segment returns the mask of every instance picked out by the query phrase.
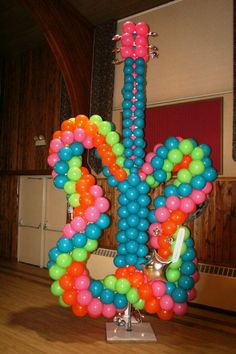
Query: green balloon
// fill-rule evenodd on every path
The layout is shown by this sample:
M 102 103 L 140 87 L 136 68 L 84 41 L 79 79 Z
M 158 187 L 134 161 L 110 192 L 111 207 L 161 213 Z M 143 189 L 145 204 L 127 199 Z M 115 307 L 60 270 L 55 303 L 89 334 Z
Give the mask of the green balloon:
M 132 288 L 127 292 L 127 296 L 126 294 L 128 302 L 130 302 L 132 304 L 136 303 L 139 299 L 139 297 L 138 292 L 136 288 Z
M 67 308 L 71 306 L 67 304 L 63 301 L 63 300 L 61 295 L 59 298 L 59 302 L 60 306 L 65 307 L 63 308 Z
M 156 182 L 154 176 L 153 175 L 149 175 L 145 178 L 147 179 L 145 180 L 148 185 L 151 186 Z
M 138 310 L 142 310 L 144 308 L 144 304 L 145 304 L 143 299 L 139 299 L 136 303 L 133 304 L 133 307 Z
M 80 168 L 76 166 L 72 166 L 68 171 L 67 173 L 67 177 L 71 180 L 73 181 L 77 181 L 81 177 L 82 173 Z
M 185 232 L 184 236 L 184 240 L 187 240 L 190 236 L 190 229 L 189 231 L 188 227 L 184 226 L 181 226 L 181 228 L 184 228 L 184 234 Z M 179 229 L 177 229 L 177 230 L 173 235 L 172 237 L 175 239 L 177 238 L 178 233 Z
M 104 287 L 111 290 L 115 291 L 116 287 L 117 278 L 113 275 L 109 275 L 105 277 L 103 281 Z
M 175 179 L 173 183 L 177 188 L 181 183 L 178 179 Z
M 80 262 L 83 262 L 87 260 L 88 256 L 87 250 L 84 248 L 75 248 L 72 252 L 72 256 L 73 260 Z
M 165 158 L 164 163 L 162 169 L 166 172 L 170 172 L 172 171 L 174 166 L 172 162 L 170 160 L 166 159 Z
M 56 264 L 54 264 L 54 266 L 53 264 L 49 270 L 49 276 L 54 280 L 59 280 L 63 274 L 64 275 L 66 272 L 67 271 L 63 268 L 62 268 Z
M 205 170 L 205 166 L 203 162 L 199 160 L 194 160 L 189 164 L 189 168 L 190 172 L 194 175 L 201 175 Z
M 192 179 L 192 175 L 190 171 L 184 168 L 178 171 L 177 176 L 178 180 L 182 183 L 190 183 L 191 179 Z
M 68 200 L 69 204 L 74 208 L 80 205 L 79 201 L 80 195 L 78 193 L 74 193 L 72 194 L 71 194 Z
M 172 174 L 170 172 L 166 172 L 167 178 L 166 176 L 166 181 L 168 181 L 172 178 Z
M 181 274 L 179 270 L 175 269 L 170 269 L 169 266 L 166 272 L 166 276 L 167 280 L 171 282 L 175 282 L 180 278 Z
M 125 166 L 124 165 L 125 158 L 123 156 L 119 156 L 116 160 L 116 164 L 120 166 L 121 167 Z
M 116 291 L 120 294 L 126 294 L 129 290 L 131 286 L 130 287 L 130 282 L 125 278 L 121 278 L 117 280 L 115 290 L 116 288 Z
M 204 150 L 200 147 L 195 147 L 192 152 L 191 155 L 192 159 L 195 160 L 201 160 L 204 156 Z
M 72 194 L 76 192 L 76 182 L 72 181 L 67 181 L 64 185 L 64 191 L 68 194 Z
M 71 262 L 72 262 L 72 258 L 69 254 L 65 253 L 61 253 L 58 257 L 57 256 L 56 263 L 59 267 L 66 268 L 69 266 L 70 266 Z
M 90 239 L 88 238 L 86 243 L 84 247 L 86 251 L 91 252 L 95 251 L 97 249 L 98 245 L 98 241 L 96 240 Z
M 154 189 L 155 188 L 160 184 L 159 182 L 155 181 L 150 187 Z
M 99 123 L 98 130 L 101 135 L 105 136 L 110 132 L 112 131 L 112 127 L 110 122 L 104 121 L 103 121 Z
M 57 296 L 61 296 L 63 294 L 64 290 L 65 289 L 61 288 L 58 280 L 57 280 L 53 282 L 50 289 L 53 295 Z
M 184 154 L 189 154 L 193 151 L 194 147 L 191 141 L 187 139 L 184 139 L 180 142 L 179 147 L 180 151 Z
M 168 268 L 173 269 L 177 269 L 178 271 L 181 266 L 182 264 L 182 259 L 180 258 L 175 262 L 171 263 Z M 172 259 L 172 256 L 171 257 Z
M 95 123 L 98 125 L 103 121 L 101 116 L 95 114 L 90 117 L 90 122 Z
M 118 143 L 119 143 L 120 137 L 118 133 L 113 131 L 109 132 L 106 136 L 106 142 L 110 145 L 112 146 Z
M 82 165 L 82 159 L 79 157 L 75 156 L 71 158 L 68 162 L 68 164 L 70 168 L 75 166 L 76 167 L 81 167 Z
M 175 148 L 175 149 L 170 150 L 168 154 L 168 159 L 173 163 L 177 163 L 181 162 L 183 158 L 183 154 L 179 149 Z
M 118 156 L 122 155 L 124 151 L 124 145 L 121 143 L 115 143 L 112 147 L 112 151 Z M 110 132 L 108 135 L 111 134 Z
M 187 248 L 187 246 L 185 242 L 184 241 L 181 247 L 180 255 L 182 255 L 186 252 Z M 172 241 L 171 247 L 171 251 L 174 252 L 175 244 L 176 246 L 176 241 L 174 241 L 173 243 Z

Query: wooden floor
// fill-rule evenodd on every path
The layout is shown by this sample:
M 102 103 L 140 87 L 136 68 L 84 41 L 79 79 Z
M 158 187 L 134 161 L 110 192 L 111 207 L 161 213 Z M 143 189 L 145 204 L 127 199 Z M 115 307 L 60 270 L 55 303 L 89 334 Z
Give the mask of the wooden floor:
M 56 303 L 55 297 L 50 294 L 49 287 L 50 281 L 47 275 L 47 271 L 23 264 L 1 262 L 0 261 L 0 353 L 9 354 L 68 354 L 72 353 L 89 354 L 117 354 L 122 353 L 129 354 L 133 353 L 140 354 L 148 353 L 163 354 L 189 354 L 193 353 L 200 354 L 212 353 L 217 354 L 236 353 L 236 318 L 230 315 L 216 313 L 211 311 L 194 308 L 190 308 L 188 315 L 181 317 L 177 317 L 168 322 L 162 321 L 153 316 L 146 316 L 144 320 L 150 322 L 158 340 L 157 343 L 107 343 L 105 336 L 105 326 L 106 320 L 102 318 L 96 319 L 87 318 L 80 319 L 75 317 L 70 310 L 59 307 Z

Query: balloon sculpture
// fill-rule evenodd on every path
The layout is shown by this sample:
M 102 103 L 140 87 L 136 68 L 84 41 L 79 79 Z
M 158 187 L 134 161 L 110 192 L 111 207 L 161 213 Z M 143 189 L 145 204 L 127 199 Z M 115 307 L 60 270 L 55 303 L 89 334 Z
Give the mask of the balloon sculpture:
M 98 115 L 86 116 L 81 114 L 62 122 L 60 131 L 55 132 L 51 141 L 48 162 L 53 169 L 52 175 L 55 187 L 65 190 L 69 204 L 73 209 L 73 217 L 70 223 L 66 224 L 62 234 L 55 247 L 50 250 L 48 267 L 50 276 L 53 280 L 50 291 L 59 299 L 59 303 L 65 307 L 71 306 L 73 313 L 77 316 L 88 315 L 95 318 L 101 315 L 111 318 L 126 308 L 129 302 L 136 309 L 145 311 L 151 314 L 157 314 L 160 319 L 169 320 L 174 315 L 183 315 L 187 310 L 187 301 L 194 300 L 196 293 L 194 286 L 198 278 L 196 253 L 190 231 L 184 224 L 206 201 L 207 195 L 212 191 L 212 182 L 217 175 L 209 157 L 211 149 L 207 144 L 198 145 L 193 138 L 170 137 L 162 144 L 158 144 L 145 156 L 144 124 L 146 63 L 149 56 L 157 56 L 155 46 L 148 46 L 148 37 L 156 34 L 149 31 L 148 25 L 142 22 L 137 24 L 128 21 L 123 24 L 123 34 L 114 36 L 113 40 L 121 40 L 120 52 L 124 62 L 124 86 L 122 90 L 123 98 L 123 141 L 115 130 L 112 123 L 105 121 Z M 117 213 L 119 217 L 116 239 L 118 243 L 117 252 L 114 263 L 117 268 L 115 274 L 110 274 L 101 280 L 92 280 L 85 266 L 91 253 L 97 249 L 98 241 L 104 229 L 109 227 L 110 219 L 108 215 L 109 201 L 103 194 L 103 190 L 96 182 L 95 178 L 82 164 L 81 156 L 85 149 L 96 148 L 97 155 L 101 158 L 104 174 L 109 185 L 117 188 L 120 193 L 118 198 L 119 206 Z M 153 210 L 148 208 L 151 201 L 149 194 L 150 189 L 168 181 L 163 194 L 155 198 Z M 180 229 L 183 235 L 178 258 L 172 259 Z

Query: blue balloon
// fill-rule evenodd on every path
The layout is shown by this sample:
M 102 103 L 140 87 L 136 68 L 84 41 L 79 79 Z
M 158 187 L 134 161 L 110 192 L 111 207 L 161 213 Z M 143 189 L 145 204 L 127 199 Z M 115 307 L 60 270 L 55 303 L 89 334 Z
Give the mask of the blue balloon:
M 137 187 L 137 189 L 140 194 L 147 194 L 150 190 L 150 188 L 148 184 L 144 181 L 143 181 L 139 183 Z
M 145 98 L 145 94 L 142 92 L 138 92 L 135 94 L 135 98 L 139 100 L 144 100 Z
M 122 132 L 123 133 L 123 137 L 125 138 L 129 138 L 132 134 L 132 131 L 128 128 L 124 128 Z
M 124 152 L 125 157 L 127 157 L 128 158 L 132 156 L 133 152 L 134 151 L 130 148 L 126 148 Z
M 147 218 L 149 214 L 149 212 L 148 208 L 144 207 L 141 207 L 139 210 L 137 215 L 141 218 Z
M 47 266 L 48 270 L 49 269 L 56 263 L 53 261 L 48 261 Z
M 132 167 L 130 170 L 131 175 L 132 174 L 136 174 L 137 176 L 138 172 L 138 168 L 136 167 Z
M 127 241 L 127 239 L 125 231 L 118 231 L 116 234 L 116 241 L 119 243 L 126 243 Z
M 135 81 L 139 84 L 143 84 L 145 81 L 145 79 L 143 75 L 137 75 L 135 79 Z M 139 86 L 138 84 L 137 86 Z
M 128 228 L 125 232 L 126 237 L 130 240 L 135 240 L 138 236 L 138 230 L 135 228 Z
M 129 199 L 131 201 L 137 200 L 137 199 L 139 195 L 139 194 L 136 188 L 130 187 L 132 188 L 130 188 L 126 191 L 126 195 L 127 199 Z
M 100 298 L 102 302 L 102 303 L 107 304 L 109 304 L 113 302 L 115 296 L 114 292 L 110 289 L 103 289 L 101 293 Z
M 197 147 L 198 144 L 196 140 L 192 138 L 187 139 L 190 140 L 195 148 L 196 147 Z
M 133 112 L 129 109 L 125 109 L 124 111 L 123 109 L 123 118 L 127 118 L 127 119 L 131 117 L 132 113 Z
M 143 66 L 137 66 L 135 70 L 138 75 L 143 75 L 145 72 L 145 67 Z
M 130 202 L 126 196 L 124 195 L 126 194 L 120 194 L 118 198 L 118 201 L 120 205 L 126 205 Z
M 124 77 L 124 82 L 127 83 L 133 83 L 134 81 L 134 77 L 130 74 L 126 74 Z
M 132 253 L 128 254 L 127 254 L 125 258 L 127 264 L 130 265 L 135 265 L 137 262 L 137 255 Z
M 78 142 L 75 142 L 70 145 L 70 149 L 72 150 L 74 156 L 79 156 L 83 154 L 84 150 L 84 148 L 82 144 Z
M 65 146 L 59 150 L 58 155 L 61 160 L 66 161 L 70 160 L 72 158 L 73 154 L 72 150 L 69 148 L 71 147 Z
M 168 156 L 168 152 L 169 152 L 167 148 L 165 146 L 161 146 L 157 148 L 156 152 L 156 156 L 161 157 L 159 158 L 166 159 Z
M 124 139 L 123 140 L 123 144 L 125 148 L 127 147 L 131 147 L 133 144 L 133 140 L 130 138 L 126 138 Z M 130 120 L 132 123 L 131 119 Z
M 149 225 L 149 223 L 147 219 L 140 219 L 139 222 L 138 226 L 138 230 L 142 231 L 146 231 L 148 229 Z
M 182 256 L 182 260 L 185 261 L 192 261 L 196 256 L 196 250 L 195 252 L 194 248 L 188 248 L 184 254 Z
M 127 209 L 128 213 L 135 214 L 139 211 L 140 207 L 138 203 L 139 202 L 132 201 L 131 200 L 127 206 Z
M 144 150 L 142 150 L 144 149 L 140 147 L 136 147 L 133 151 L 133 154 L 137 157 L 143 158 L 145 154 Z
M 196 267 L 194 263 L 189 261 L 185 262 L 183 262 L 180 268 L 181 273 L 184 275 L 191 275 L 196 271 Z
M 128 225 L 131 227 L 135 227 L 139 224 L 140 220 L 138 216 L 133 214 L 131 215 L 129 215 L 127 219 Z
M 72 240 L 74 247 L 81 248 L 85 246 L 87 242 L 87 238 L 86 234 L 82 233 L 75 233 L 72 238 Z
M 142 138 L 136 138 L 134 141 L 136 146 L 139 147 L 145 148 L 146 144 L 145 140 Z
M 53 184 L 54 184 L 56 188 L 60 189 L 64 189 L 64 186 L 67 181 L 68 181 L 68 177 L 63 175 L 57 175 L 53 180 Z
M 59 251 L 63 253 L 67 252 L 71 252 L 73 249 L 73 244 L 72 240 L 66 237 L 61 237 L 57 242 L 57 247 Z
M 121 193 L 125 193 L 130 187 L 128 182 L 127 181 L 123 181 L 119 184 L 118 189 Z
M 134 64 L 134 60 L 130 57 L 129 57 L 125 59 L 125 66 L 128 66 L 126 65 L 131 66 Z
M 146 256 L 147 256 L 148 252 L 149 252 L 148 247 L 144 244 L 140 244 L 138 249 L 137 254 L 138 257 L 142 257 L 142 258 Z
M 179 195 L 184 197 L 189 196 L 192 192 L 192 186 L 190 184 L 186 183 L 181 183 L 178 187 L 178 193 Z
M 138 245 L 139 246 L 137 242 L 133 240 L 129 240 L 126 244 L 126 247 L 127 253 L 136 253 L 138 249 Z
M 125 65 L 123 69 L 123 72 L 126 74 L 132 74 L 134 70 L 135 69 L 131 66 L 129 66 Z
M 105 228 L 109 227 L 110 223 L 110 218 L 107 214 L 103 213 L 104 214 L 100 214 L 100 216 L 98 220 L 97 220 L 95 224 L 99 226 L 101 229 L 105 229 Z
M 92 240 L 98 239 L 101 235 L 101 229 L 98 225 L 94 224 L 88 224 L 86 227 L 85 232 L 86 236 L 90 239 L 94 239 Z
M 124 256 L 120 255 L 116 255 L 114 258 L 114 261 L 113 262 L 116 267 L 121 268 L 119 267 L 124 267 L 126 264 L 126 260 Z
M 178 283 L 179 287 L 183 288 L 181 289 L 190 290 L 194 285 L 194 281 L 192 277 L 184 275 L 183 275 L 179 278 Z
M 204 177 L 200 175 L 195 175 L 197 176 L 193 176 L 191 180 L 191 186 L 195 189 L 196 189 L 200 190 L 204 188 L 206 184 L 206 181 Z
M 140 168 L 141 168 L 144 162 L 142 158 L 138 157 L 136 157 L 134 161 L 135 165 L 136 166 Z
M 123 120 L 123 126 L 124 128 L 128 128 L 131 127 L 131 126 L 133 123 L 131 119 L 126 119 L 128 118 L 124 119 Z M 126 138 L 128 141 L 128 139 L 131 140 L 130 138 Z M 129 145 L 129 147 L 131 146 L 133 145 Z M 124 146 L 126 147 L 125 144 Z
M 142 57 L 138 57 L 135 62 L 136 66 L 145 66 L 145 61 Z
M 125 243 L 120 243 L 117 247 L 117 251 L 119 255 L 123 255 L 125 256 L 127 254 L 126 245 Z
M 129 100 L 124 100 L 122 103 L 122 105 L 123 109 L 127 109 L 131 108 L 132 104 L 133 103 Z
M 166 198 L 163 196 L 159 196 L 154 199 L 154 204 L 155 208 L 161 207 L 165 207 L 166 205 Z
M 202 160 L 203 163 L 205 167 L 211 167 L 212 165 L 212 160 L 208 157 L 204 157 Z
M 125 83 L 124 86 L 124 90 L 128 91 L 132 91 L 133 89 L 133 84 L 131 83 Z
M 125 168 L 131 169 L 134 165 L 134 164 L 133 160 L 125 160 L 124 165 Z
M 141 106 L 141 102 L 140 100 L 138 105 L 136 102 L 137 106 L 137 107 L 135 111 L 135 114 L 137 118 L 135 120 L 135 125 L 138 127 L 144 127 L 144 113 L 143 109 L 144 107 L 144 106 L 143 102 Z
M 140 182 L 141 181 L 139 176 L 137 174 L 133 174 L 133 173 L 129 175 L 128 178 L 128 182 L 130 186 L 137 186 Z
M 48 254 L 50 262 L 51 261 L 56 262 L 57 257 L 61 254 L 61 253 L 57 247 L 55 247 L 51 249 L 50 250 Z
M 166 294 L 168 295 L 172 295 L 173 291 L 177 288 L 176 287 L 175 283 L 167 281 L 165 284 L 166 286 Z
M 174 196 L 178 196 L 178 188 L 174 185 L 167 185 L 164 190 L 164 193 L 165 197 Z
M 117 224 L 119 229 L 121 230 L 125 230 L 129 229 L 129 225 L 126 219 L 120 219 Z
M 179 144 L 179 140 L 175 137 L 170 137 L 166 139 L 164 143 L 164 145 L 167 149 L 172 150 L 170 149 L 178 148 Z
M 105 177 L 107 177 L 111 176 L 111 174 L 107 166 L 103 166 L 103 173 Z
M 162 168 L 164 163 L 164 161 L 161 157 L 155 156 L 151 159 L 151 164 L 154 169 L 158 169 L 157 170 Z
M 150 223 L 158 222 L 157 221 L 157 220 L 155 216 L 155 210 L 153 209 L 149 211 L 148 219 Z
M 193 239 L 190 237 L 185 241 L 185 242 L 188 248 L 193 248 L 195 243 Z
M 156 170 L 153 175 L 154 175 L 155 180 L 160 183 L 165 182 L 167 178 L 167 174 L 164 170 L 158 169 L 160 170 Z
M 129 208 L 125 206 L 121 206 L 120 208 L 119 206 L 117 213 L 120 218 L 125 218 L 129 216 L 130 215 L 128 209 Z
M 128 303 L 126 296 L 122 294 L 116 293 L 114 297 L 114 302 L 113 300 L 114 306 L 118 309 L 122 309 L 126 307 Z
M 66 163 L 68 162 L 63 161 L 59 161 L 54 165 L 54 169 L 57 174 L 62 175 L 68 172 L 69 168 L 68 164 Z
M 216 170 L 212 167 L 207 167 L 203 173 L 204 174 L 202 174 L 204 178 L 208 181 L 213 181 L 217 178 L 217 174 Z
M 104 288 L 102 282 L 99 280 L 91 280 L 89 288 L 89 291 L 92 293 L 93 297 L 99 297 Z
M 185 290 L 181 288 L 175 288 L 172 293 L 173 294 L 171 294 L 174 301 L 178 303 L 182 303 L 186 301 L 187 299 L 187 294 L 186 290 Z
M 107 182 L 110 186 L 115 187 L 117 186 L 119 182 L 118 182 L 114 176 L 110 176 L 107 178 Z
M 148 240 L 149 238 L 146 232 L 141 232 L 143 231 L 139 232 L 137 237 L 136 240 L 137 242 L 141 244 L 145 244 Z
M 144 136 L 144 134 L 143 129 L 137 128 L 133 131 L 133 134 L 136 135 L 134 136 L 139 138 Z
M 140 195 L 138 198 L 138 203 L 139 203 L 141 207 L 147 207 L 150 203 L 151 199 L 150 198 L 148 195 Z
M 211 147 L 209 145 L 205 144 L 200 144 L 201 149 L 202 148 L 204 152 L 204 156 L 206 157 L 210 155 L 211 151 Z

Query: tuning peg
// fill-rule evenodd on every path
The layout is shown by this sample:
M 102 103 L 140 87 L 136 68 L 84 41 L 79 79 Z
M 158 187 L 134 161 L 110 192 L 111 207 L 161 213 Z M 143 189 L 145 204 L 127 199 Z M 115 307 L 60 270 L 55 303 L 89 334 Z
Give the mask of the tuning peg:
M 113 36 L 112 39 L 114 41 L 119 41 L 121 39 L 121 35 L 117 34 Z
M 158 58 L 159 54 L 155 51 L 151 52 L 150 53 L 150 57 L 153 59 Z
M 114 48 L 112 51 L 112 53 L 119 53 L 120 52 L 120 48 Z
M 159 49 L 154 45 L 149 45 L 148 48 L 153 50 L 156 51 Z
M 149 36 L 154 37 L 158 36 L 159 35 L 155 32 L 149 32 L 148 34 Z
M 125 60 L 114 59 L 113 61 L 112 59 L 112 64 L 117 65 L 123 62 Z

